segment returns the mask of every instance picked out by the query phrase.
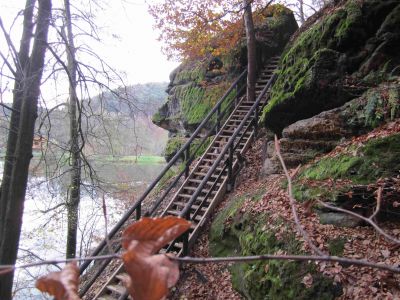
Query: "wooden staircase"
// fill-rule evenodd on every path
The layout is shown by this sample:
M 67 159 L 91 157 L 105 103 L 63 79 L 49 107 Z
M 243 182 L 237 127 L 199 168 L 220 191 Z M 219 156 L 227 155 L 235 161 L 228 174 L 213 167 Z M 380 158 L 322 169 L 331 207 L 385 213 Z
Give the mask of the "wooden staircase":
M 258 103 L 247 101 L 246 96 L 241 96 L 233 110 L 212 141 L 205 152 L 197 162 L 160 216 L 171 215 L 185 217 L 191 221 L 192 225 L 185 238 L 176 240 L 164 248 L 161 252 L 171 252 L 177 255 L 186 255 L 188 250 L 195 242 L 203 226 L 212 213 L 214 209 L 227 192 L 234 188 L 234 180 L 241 167 L 241 160 L 256 134 L 256 126 L 254 126 L 258 120 L 258 113 L 268 100 L 270 86 L 280 57 L 272 57 L 259 75 L 256 85 L 256 96 Z M 112 274 L 93 299 L 105 300 L 130 299 L 122 283 L 125 275 L 122 264 Z

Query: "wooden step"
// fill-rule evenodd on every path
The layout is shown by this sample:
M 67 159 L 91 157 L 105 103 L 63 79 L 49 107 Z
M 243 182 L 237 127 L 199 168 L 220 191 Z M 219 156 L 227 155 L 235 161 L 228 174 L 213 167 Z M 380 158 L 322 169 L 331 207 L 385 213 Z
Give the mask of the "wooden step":
M 168 209 L 167 214 L 175 216 L 180 216 L 181 212 L 179 211 L 173 210 L 169 210 Z M 194 219 L 196 221 L 200 221 L 203 216 L 203 215 L 199 213 L 199 214 L 196 215 Z M 191 212 L 190 218 L 192 219 L 193 214 Z M 176 245 L 177 244 L 173 245 L 176 246 Z
M 176 201 L 178 202 L 173 202 L 173 204 L 179 207 L 185 207 L 186 203 L 184 202 Z M 191 209 L 196 210 L 199 208 L 199 205 L 193 204 L 191 208 Z M 207 204 L 209 204 L 209 201 L 206 201 L 206 204 L 200 209 L 202 210 L 206 210 L 207 208 Z

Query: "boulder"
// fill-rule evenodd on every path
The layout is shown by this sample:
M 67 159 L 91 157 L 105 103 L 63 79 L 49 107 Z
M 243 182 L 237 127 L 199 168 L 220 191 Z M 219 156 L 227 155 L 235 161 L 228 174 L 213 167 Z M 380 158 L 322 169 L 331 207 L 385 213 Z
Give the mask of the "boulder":
M 280 134 L 285 127 L 297 121 L 311 117 L 321 112 L 341 106 L 345 103 L 359 96 L 368 89 L 388 79 L 393 71 L 395 75 L 400 62 L 400 5 L 398 1 L 348 0 L 337 6 L 328 6 L 325 11 L 313 19 L 314 23 L 306 23 L 291 43 L 287 46 L 280 62 L 278 76 L 271 93 L 271 99 L 264 109 L 262 119 L 267 127 Z

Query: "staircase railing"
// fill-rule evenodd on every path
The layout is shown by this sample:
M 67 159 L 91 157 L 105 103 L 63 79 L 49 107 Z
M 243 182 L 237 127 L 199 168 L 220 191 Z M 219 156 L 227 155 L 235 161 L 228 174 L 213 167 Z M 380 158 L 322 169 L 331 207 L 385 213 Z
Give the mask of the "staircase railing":
M 190 166 L 199 155 L 202 149 L 206 148 L 209 138 L 220 130 L 221 123 L 227 119 L 231 112 L 238 102 L 246 86 L 246 80 L 247 70 L 244 70 L 220 99 L 195 130 L 191 136 L 148 187 L 138 200 L 126 211 L 119 221 L 111 230 L 108 234 L 106 239 L 101 242 L 89 256 L 94 257 L 108 252 L 108 245 L 107 241 L 112 241 L 122 229 L 128 220 L 136 220 L 141 219 L 143 203 L 161 181 L 173 167 L 178 165 L 184 156 L 184 168 L 175 177 L 155 200 L 150 209 L 143 214 L 146 216 L 153 216 L 167 197 L 183 176 L 187 177 L 189 174 Z M 103 272 L 111 260 L 109 259 L 103 261 L 96 269 L 94 273 L 90 274 L 84 285 L 80 290 L 80 296 L 83 296 L 90 288 L 101 272 Z M 85 260 L 80 267 L 80 274 L 83 274 L 95 260 Z M 119 251 L 120 246 L 116 246 L 114 251 Z
M 180 216 L 190 221 L 194 220 L 198 211 L 204 206 L 214 187 L 213 185 L 204 197 L 196 211 L 191 216 L 190 210 L 205 186 L 220 164 L 223 159 L 228 155 L 223 165 L 219 175 L 223 174 L 224 170 L 228 168 L 228 183 L 232 184 L 233 179 L 233 170 L 234 154 L 236 149 L 248 131 L 253 129 L 256 136 L 257 132 L 259 111 L 260 107 L 259 106 L 266 93 L 276 79 L 276 74 L 274 74 L 263 89 L 250 109 L 246 114 L 230 138 L 223 148 L 221 152 L 215 160 L 195 191 L 180 214 Z M 188 252 L 189 242 L 188 244 L 189 235 L 187 233 L 182 236 L 183 242 L 183 253 L 185 256 Z M 254 121 L 245 127 L 246 122 L 252 117 Z M 220 177 L 214 182 L 217 183 L 219 178 Z

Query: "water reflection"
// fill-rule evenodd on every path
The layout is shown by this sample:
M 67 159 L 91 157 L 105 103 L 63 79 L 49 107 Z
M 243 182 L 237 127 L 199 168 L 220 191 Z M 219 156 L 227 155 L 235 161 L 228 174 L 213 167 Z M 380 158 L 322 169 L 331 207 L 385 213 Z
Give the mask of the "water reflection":
M 135 200 L 147 186 L 159 173 L 165 164 L 145 164 L 101 162 L 93 161 L 93 165 L 96 172 L 96 186 L 93 187 L 92 182 L 88 176 L 85 177 L 81 195 L 80 211 L 78 229 L 78 244 L 77 255 L 86 255 L 101 241 L 105 234 L 105 220 L 102 207 L 104 201 L 107 207 L 107 220 L 109 229 L 116 223 L 124 212 Z M 68 179 L 66 171 L 60 171 L 61 176 L 54 176 L 49 182 L 44 176 L 47 171 L 43 168 L 35 168 L 35 174 L 30 176 L 25 203 L 22 229 L 18 259 L 18 265 L 44 260 L 61 259 L 65 257 L 66 234 L 67 224 L 67 211 L 65 205 L 68 187 Z M 51 299 L 45 297 L 34 288 L 34 282 L 37 277 L 50 271 L 58 270 L 57 266 L 46 265 L 24 270 L 18 270 L 15 274 L 15 294 L 14 299 Z M 2 162 L 0 160 L 0 168 L 2 173 L 3 167 Z

